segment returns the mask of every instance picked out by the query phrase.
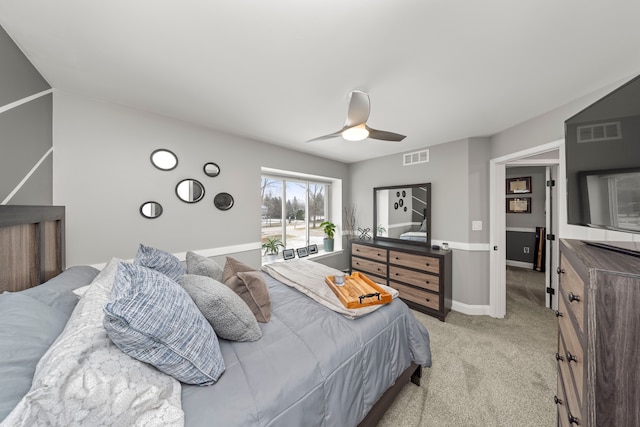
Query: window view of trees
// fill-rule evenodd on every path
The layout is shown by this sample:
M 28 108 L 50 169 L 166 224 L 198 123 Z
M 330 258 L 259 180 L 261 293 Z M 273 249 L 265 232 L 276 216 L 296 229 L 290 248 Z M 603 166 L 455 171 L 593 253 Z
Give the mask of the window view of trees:
M 325 220 L 326 204 L 326 195 L 330 184 L 322 183 L 316 183 L 302 180 L 274 178 L 263 176 L 261 182 L 262 210 L 261 214 L 262 242 L 269 238 L 276 238 L 281 240 L 287 249 L 294 249 L 307 246 L 315 243 L 322 249 L 323 232 L 318 225 Z

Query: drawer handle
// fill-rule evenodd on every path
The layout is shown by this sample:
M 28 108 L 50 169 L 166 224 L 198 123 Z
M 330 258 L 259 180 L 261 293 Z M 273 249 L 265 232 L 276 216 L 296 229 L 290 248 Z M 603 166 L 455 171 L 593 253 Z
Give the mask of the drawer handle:
M 429 263 L 425 263 L 425 264 L 428 268 L 430 265 Z
M 558 274 L 562 274 L 565 273 L 565 270 L 558 266 L 556 270 L 557 275 Z
M 569 352 L 568 350 L 566 353 L 568 363 L 572 362 L 572 361 L 577 363 L 578 361 L 577 357 Z
M 430 299 L 429 298 L 425 298 L 426 303 L 427 302 L 430 302 Z
M 568 417 L 569 423 L 572 424 L 580 425 L 578 418 L 574 417 L 569 411 Z
M 559 361 L 564 361 L 564 357 L 558 353 L 556 353 L 555 356 L 556 360 Z
M 580 302 L 580 296 L 578 295 L 576 295 L 572 292 L 571 291 L 568 295 L 568 298 L 570 303 L 576 301 L 576 302 Z
M 554 401 L 556 405 L 563 405 L 563 401 L 556 396 L 554 394 Z
M 428 280 L 425 281 L 426 284 L 430 284 L 430 281 Z
M 395 258 L 395 260 L 399 260 L 400 259 L 397 255 Z
M 563 314 L 557 310 L 554 311 L 556 317 L 563 317 Z

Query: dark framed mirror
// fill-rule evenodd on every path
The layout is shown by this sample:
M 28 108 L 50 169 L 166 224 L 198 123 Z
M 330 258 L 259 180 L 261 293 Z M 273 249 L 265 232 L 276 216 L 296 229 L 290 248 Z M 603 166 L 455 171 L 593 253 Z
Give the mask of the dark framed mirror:
M 163 207 L 160 203 L 153 201 L 149 201 L 144 203 L 140 206 L 140 214 L 144 217 L 149 219 L 153 219 L 157 218 L 162 215 L 163 211 Z
M 208 162 L 203 166 L 203 170 L 205 174 L 209 177 L 215 177 L 219 175 L 220 173 L 220 168 L 216 163 L 212 162 Z
M 150 158 L 152 164 L 157 168 L 164 171 L 168 171 L 172 170 L 176 168 L 178 164 L 178 159 L 176 155 L 171 151 L 167 149 L 157 149 L 152 152 Z
M 390 241 L 425 246 L 431 246 L 431 184 L 426 182 L 421 184 L 414 184 L 379 187 L 373 189 L 374 209 L 373 220 L 374 218 L 373 236 L 374 240 Z M 402 205 L 402 210 L 397 208 Z
M 232 208 L 234 204 L 234 199 L 232 195 L 226 192 L 222 192 L 217 194 L 214 198 L 214 205 L 219 209 L 224 211 L 228 210 Z
M 176 194 L 179 199 L 187 203 L 195 203 L 203 199 L 205 193 L 205 189 L 203 185 L 198 181 L 194 179 L 185 179 L 176 184 Z

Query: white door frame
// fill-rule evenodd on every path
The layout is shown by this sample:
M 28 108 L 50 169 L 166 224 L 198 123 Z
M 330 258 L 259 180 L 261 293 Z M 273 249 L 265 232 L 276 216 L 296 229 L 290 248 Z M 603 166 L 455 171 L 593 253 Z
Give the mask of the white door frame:
M 558 180 L 565 176 L 564 171 L 563 153 L 564 139 L 552 142 L 496 158 L 490 160 L 490 284 L 489 313 L 492 317 L 504 318 L 506 311 L 506 224 L 505 201 L 505 187 L 506 165 L 539 166 L 558 165 Z M 530 157 L 546 153 L 555 150 L 560 150 L 559 159 L 527 159 Z M 558 194 L 560 194 L 561 187 L 558 187 Z M 558 223 L 555 230 L 559 230 Z

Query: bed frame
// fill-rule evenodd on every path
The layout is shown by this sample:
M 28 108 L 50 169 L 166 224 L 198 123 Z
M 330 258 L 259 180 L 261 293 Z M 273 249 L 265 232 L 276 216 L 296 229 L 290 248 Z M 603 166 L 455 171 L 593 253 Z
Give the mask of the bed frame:
M 65 268 L 65 208 L 61 206 L 14 206 L 0 206 L 0 293 L 6 291 L 15 292 L 39 285 L 61 273 Z M 399 376 L 394 385 L 387 390 L 357 427 L 375 427 L 403 388 L 410 381 L 420 386 L 421 366 L 413 364 Z

